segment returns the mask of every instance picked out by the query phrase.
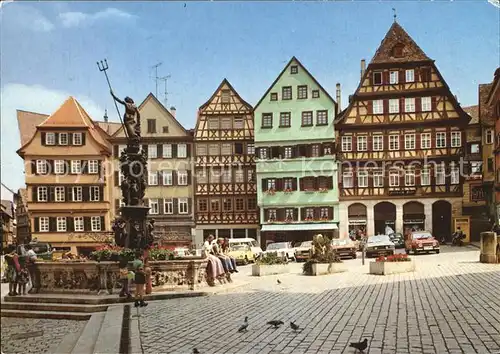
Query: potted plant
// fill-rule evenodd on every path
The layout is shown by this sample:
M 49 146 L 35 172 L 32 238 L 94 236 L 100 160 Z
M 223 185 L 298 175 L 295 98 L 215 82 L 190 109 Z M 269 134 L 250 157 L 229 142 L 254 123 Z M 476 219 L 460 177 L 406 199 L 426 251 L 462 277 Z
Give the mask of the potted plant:
M 415 271 L 415 264 L 413 260 L 405 254 L 396 254 L 385 257 L 383 256 L 378 257 L 375 261 L 370 262 L 370 266 L 369 270 L 370 274 L 381 275 L 397 274 L 398 273 L 412 272 Z
M 340 258 L 331 244 L 331 240 L 327 237 L 324 237 L 320 234 L 313 236 L 313 242 L 311 250 L 311 258 L 305 262 L 303 266 L 303 274 L 315 276 L 320 275 L 342 272 L 346 271 L 346 269 Z
M 294 191 L 290 188 L 286 188 L 284 191 L 285 194 L 290 194 Z
M 252 276 L 263 276 L 268 275 L 288 273 L 289 271 L 288 261 L 278 256 L 276 252 L 272 252 L 264 254 L 256 260 L 255 264 L 252 265 Z
M 265 192 L 269 195 L 275 195 L 275 190 L 274 189 L 270 189 Z

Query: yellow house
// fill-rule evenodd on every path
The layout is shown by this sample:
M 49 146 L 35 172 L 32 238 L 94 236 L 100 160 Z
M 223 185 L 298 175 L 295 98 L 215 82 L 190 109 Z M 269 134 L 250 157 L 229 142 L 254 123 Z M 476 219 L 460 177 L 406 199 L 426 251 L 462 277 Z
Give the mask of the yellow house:
M 32 238 L 49 243 L 58 250 L 69 250 L 73 253 L 88 253 L 104 242 L 110 236 L 111 206 L 110 200 L 112 188 L 108 174 L 111 154 L 111 147 L 107 140 L 107 134 L 92 120 L 84 109 L 73 97 L 69 97 L 51 116 L 18 110 L 17 114 L 22 146 L 17 152 L 25 161 L 25 180 L 27 191 L 27 201 L 30 212 L 30 219 Z
M 186 130 L 176 119 L 175 115 L 176 111 L 173 106 L 169 111 L 151 92 L 138 107 L 141 118 L 141 133 L 143 148 L 148 153 L 148 178 L 144 201 L 146 205 L 150 207 L 149 217 L 155 219 L 155 230 L 154 235 L 159 244 L 175 246 L 189 246 L 192 242 L 192 229 L 194 229 L 193 206 L 192 166 L 193 136 L 191 132 Z M 126 145 L 126 138 L 123 128 L 119 128 L 109 140 L 113 146 L 114 169 L 113 186 L 114 213 L 119 214 L 119 209 L 122 205 L 120 184 L 122 177 L 119 168 L 119 157 Z

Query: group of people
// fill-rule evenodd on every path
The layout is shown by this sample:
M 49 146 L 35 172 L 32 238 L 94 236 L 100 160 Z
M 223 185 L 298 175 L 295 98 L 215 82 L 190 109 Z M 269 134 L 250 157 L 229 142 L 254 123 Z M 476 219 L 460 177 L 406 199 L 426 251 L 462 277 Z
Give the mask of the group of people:
M 40 290 L 40 273 L 37 264 L 37 256 L 30 245 L 25 245 L 26 254 L 23 256 L 17 255 L 16 248 L 14 245 L 10 245 L 5 256 L 5 260 L 7 264 L 6 277 L 9 284 L 9 296 L 26 295 L 28 284 L 31 280 L 32 288 L 29 292 L 33 292 L 38 293 Z
M 144 307 L 148 305 L 144 300 L 144 295 L 151 294 L 152 290 L 152 270 L 149 264 L 149 256 L 147 250 L 144 253 L 136 252 L 135 259 L 132 263 L 133 270 L 128 270 L 128 260 L 124 259 L 120 260 L 119 269 L 119 280 L 122 286 L 119 296 L 124 297 L 131 298 L 132 296 L 130 292 L 130 283 L 132 279 L 135 285 L 135 300 L 134 307 Z
M 209 285 L 215 285 L 215 280 L 219 280 L 220 283 L 223 283 L 225 279 L 231 283 L 230 273 L 238 272 L 236 265 L 236 260 L 229 255 L 230 248 L 229 247 L 229 239 L 220 238 L 216 240 L 213 235 L 209 235 L 204 243 L 203 251 L 208 260 L 207 271 L 207 278 Z

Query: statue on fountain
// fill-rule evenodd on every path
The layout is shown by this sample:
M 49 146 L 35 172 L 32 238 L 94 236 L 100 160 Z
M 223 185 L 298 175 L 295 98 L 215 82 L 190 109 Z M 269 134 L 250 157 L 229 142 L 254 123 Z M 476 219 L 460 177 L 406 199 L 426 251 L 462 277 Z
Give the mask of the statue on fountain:
M 141 125 L 140 120 L 140 113 L 133 100 L 133 99 L 127 96 L 123 101 L 116 96 L 112 90 L 110 92 L 114 100 L 121 104 L 125 107 L 125 112 L 123 118 L 123 123 L 125 127 L 128 138 L 137 142 L 140 140 L 141 136 L 140 129 Z

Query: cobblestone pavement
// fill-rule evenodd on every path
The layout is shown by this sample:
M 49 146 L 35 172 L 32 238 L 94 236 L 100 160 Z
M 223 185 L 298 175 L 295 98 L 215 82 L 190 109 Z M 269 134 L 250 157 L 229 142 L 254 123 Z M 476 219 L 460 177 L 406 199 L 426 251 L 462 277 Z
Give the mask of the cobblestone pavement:
M 300 276 L 301 264 L 291 264 L 291 274 L 258 278 L 249 276 L 249 267 L 243 267 L 235 279 L 249 284 L 229 293 L 207 297 L 151 302 L 147 308 L 140 310 L 139 326 L 144 353 L 191 353 L 194 346 L 202 353 L 354 353 L 348 342 L 369 338 L 369 353 L 397 354 L 414 353 L 500 353 L 500 265 L 478 264 L 479 251 L 473 247 L 455 248 L 443 247 L 441 254 L 414 256 L 417 272 L 387 276 L 367 275 L 369 259 L 363 267 L 360 259 L 346 261 L 350 271 L 344 273 L 315 277 Z M 286 325 L 275 330 L 264 324 L 271 319 L 282 319 Z M 236 333 L 245 316 L 249 316 L 249 329 L 247 333 Z M 289 327 L 289 320 L 304 328 L 295 334 Z M 277 277 L 283 283 L 278 286 Z
M 56 348 L 66 335 L 81 331 L 87 322 L 83 321 L 57 320 L 21 318 L 5 318 L 1 317 L 1 349 L 3 354 L 24 353 L 34 353 L 38 354 L 43 353 L 54 353 Z

